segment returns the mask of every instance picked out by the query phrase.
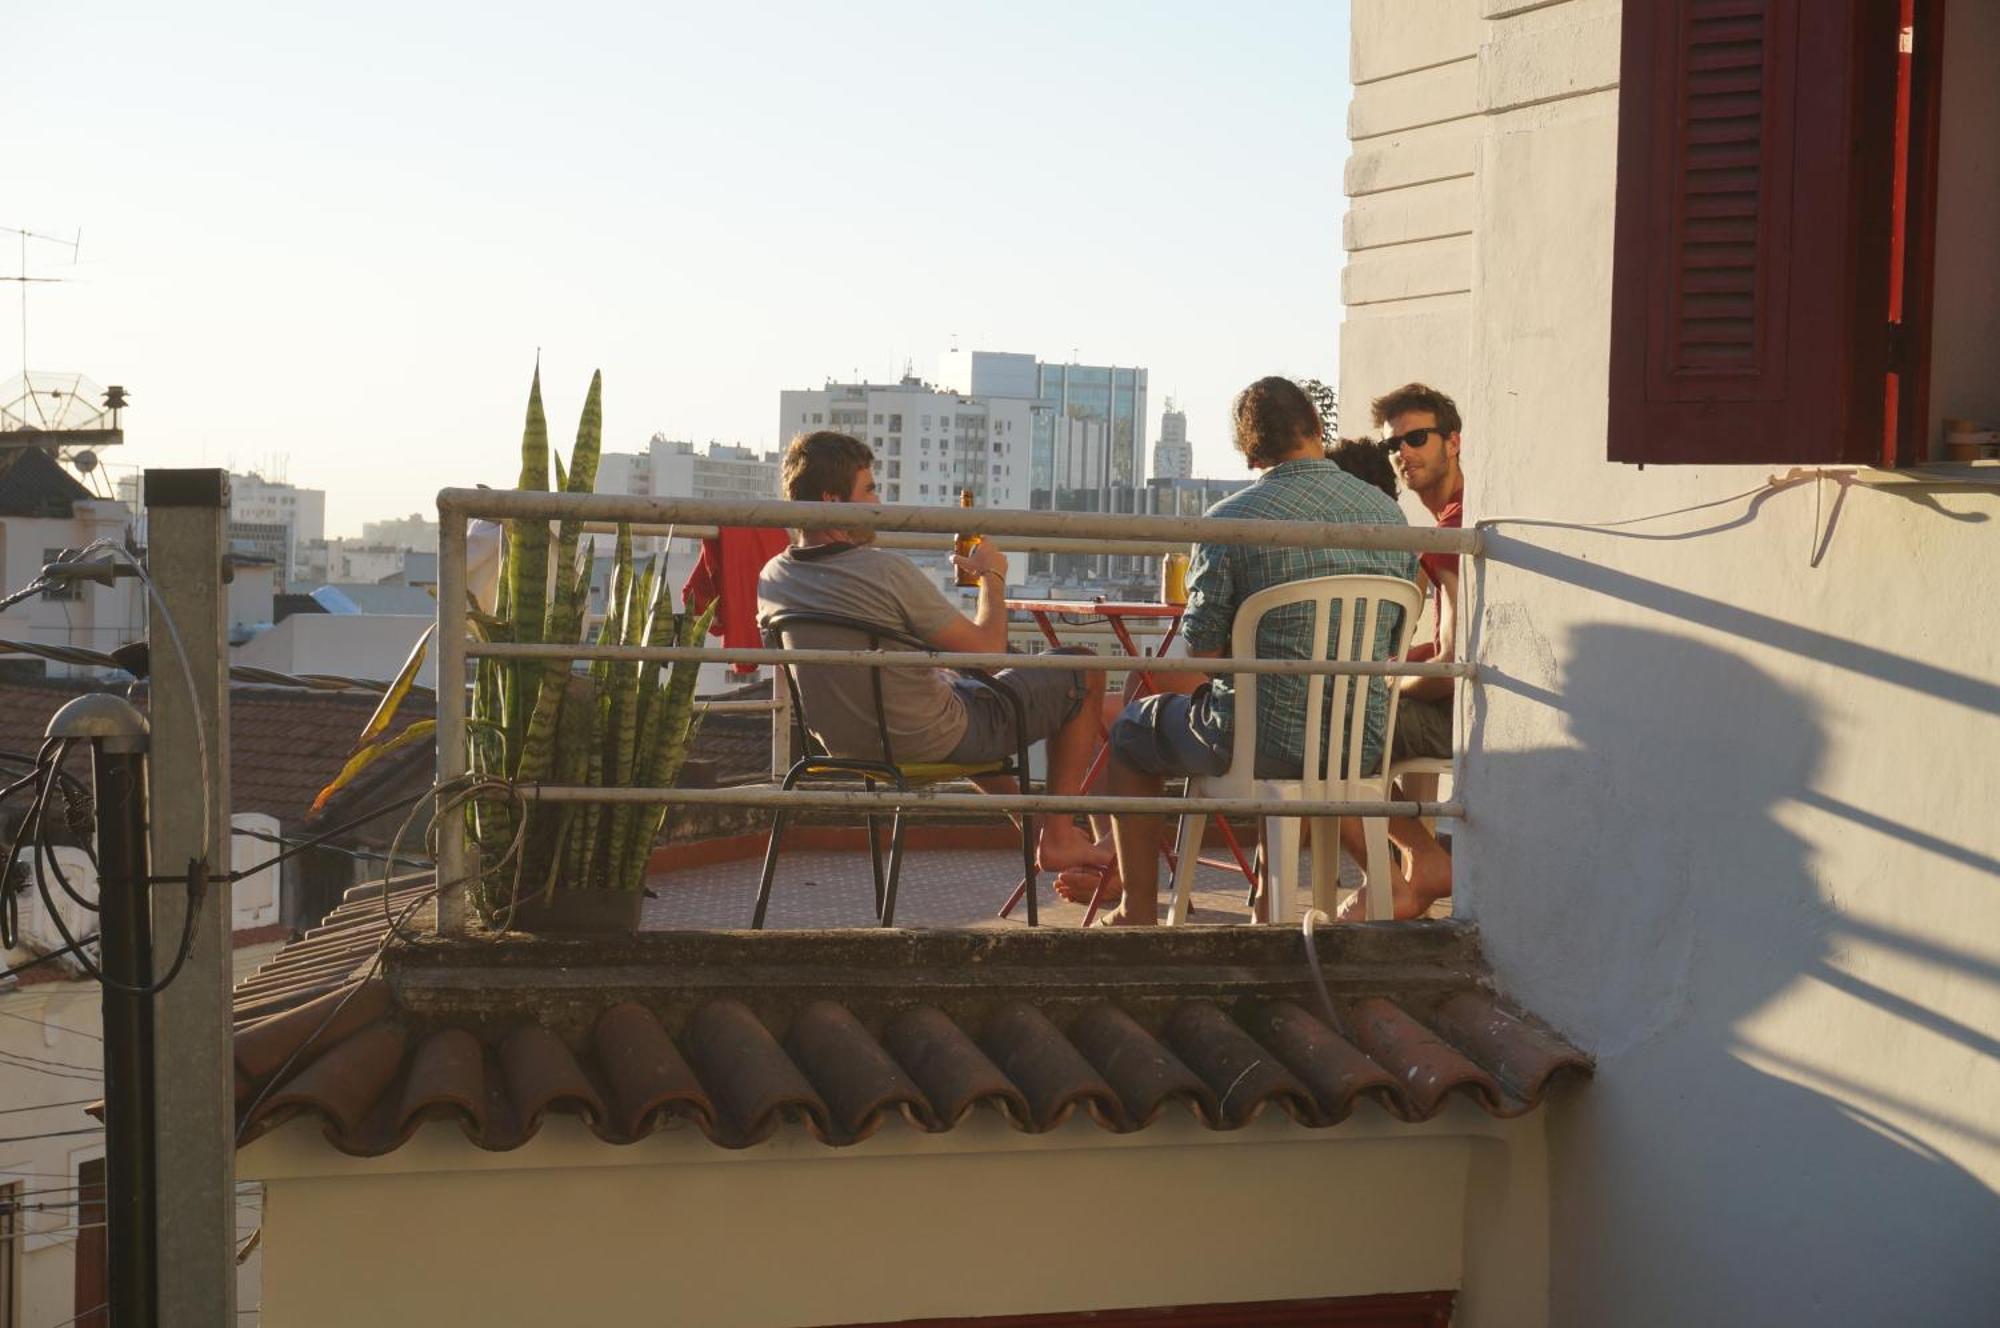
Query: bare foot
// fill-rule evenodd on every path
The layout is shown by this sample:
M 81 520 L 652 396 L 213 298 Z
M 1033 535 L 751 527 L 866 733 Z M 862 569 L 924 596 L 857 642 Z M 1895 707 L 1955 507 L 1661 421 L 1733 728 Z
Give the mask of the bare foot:
M 1094 922 L 1093 926 L 1110 927 L 1151 926 L 1157 925 L 1157 919 L 1153 917 L 1138 917 L 1127 911 L 1123 906 L 1101 915 Z
M 1452 895 L 1452 860 L 1450 852 L 1434 842 L 1406 853 L 1407 874 L 1399 873 L 1396 883 L 1394 916 L 1400 919 L 1420 916 L 1437 900 Z
M 1100 905 L 1117 903 L 1122 897 L 1123 889 L 1114 864 L 1110 868 L 1082 867 L 1071 868 L 1057 875 L 1053 887 L 1059 896 L 1072 903 L 1088 905 L 1095 899 Z
M 1040 838 L 1037 850 L 1037 865 L 1044 871 L 1060 873 L 1071 868 L 1090 867 L 1096 868 L 1111 867 L 1115 862 L 1115 851 L 1109 842 L 1095 843 L 1073 827 L 1068 835 L 1059 835 L 1045 831 Z

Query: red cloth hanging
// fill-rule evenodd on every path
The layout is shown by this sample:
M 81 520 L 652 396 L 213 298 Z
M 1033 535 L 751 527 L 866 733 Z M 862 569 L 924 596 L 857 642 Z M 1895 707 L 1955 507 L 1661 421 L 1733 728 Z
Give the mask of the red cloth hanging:
M 728 648 L 755 648 L 763 644 L 757 624 L 757 583 L 765 562 L 783 551 L 789 542 L 786 533 L 779 529 L 723 527 L 718 536 L 703 539 L 699 561 L 682 588 L 683 604 L 698 613 L 719 596 L 721 600 L 709 630 Z M 731 669 L 738 673 L 755 673 L 756 665 L 736 664 Z

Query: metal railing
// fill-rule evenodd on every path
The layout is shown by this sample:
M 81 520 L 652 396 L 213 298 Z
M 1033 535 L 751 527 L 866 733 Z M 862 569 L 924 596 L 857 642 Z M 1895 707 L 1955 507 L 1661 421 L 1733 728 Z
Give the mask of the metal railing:
M 585 531 L 609 531 L 626 521 L 635 535 L 689 534 L 722 526 L 875 530 L 884 547 L 944 548 L 958 531 L 1019 538 L 1067 552 L 1151 554 L 1197 542 L 1481 555 L 1483 540 L 1479 530 L 1261 520 L 791 502 L 775 500 L 731 501 L 447 488 L 438 494 L 439 530 L 437 668 L 440 697 L 436 719 L 439 782 L 460 780 L 468 771 L 468 718 L 462 681 L 470 658 L 855 664 L 1119 671 L 1160 667 L 1157 656 L 952 653 L 923 651 L 536 644 L 474 641 L 467 630 L 466 540 L 468 520 L 581 520 Z M 967 813 L 1198 813 L 1228 815 L 1463 817 L 1461 801 L 1317 801 L 1247 798 L 941 793 L 932 788 L 852 792 L 735 787 L 722 789 L 602 788 L 537 783 L 518 787 L 523 798 L 558 803 L 669 804 L 899 811 L 906 815 L 945 816 Z M 1473 677 L 1470 663 L 1189 657 L 1172 660 L 1177 672 Z M 439 847 L 440 880 L 464 878 L 469 844 L 457 818 L 443 827 Z M 466 913 L 439 900 L 439 930 L 462 930 Z M 767 709 L 775 703 L 746 702 L 743 709 Z

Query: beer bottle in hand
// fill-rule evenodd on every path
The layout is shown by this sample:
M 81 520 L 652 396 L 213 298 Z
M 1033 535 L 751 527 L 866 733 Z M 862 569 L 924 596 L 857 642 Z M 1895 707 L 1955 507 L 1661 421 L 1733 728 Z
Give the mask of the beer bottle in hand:
M 974 533 L 960 533 L 956 538 L 954 552 L 960 558 L 970 557 L 973 552 L 984 540 L 984 536 Z M 955 584 L 959 586 L 978 586 L 980 579 L 979 574 L 960 565 L 956 571 Z M 974 504 L 974 493 L 968 488 L 961 491 L 959 501 L 961 508 L 971 508 Z

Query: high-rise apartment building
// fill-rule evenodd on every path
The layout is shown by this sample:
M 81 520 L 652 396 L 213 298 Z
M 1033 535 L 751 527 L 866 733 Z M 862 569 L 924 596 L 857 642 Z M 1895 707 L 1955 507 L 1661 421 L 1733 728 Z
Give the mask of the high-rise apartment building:
M 1193 476 L 1192 449 L 1187 437 L 1186 413 L 1178 409 L 1170 396 L 1162 416 L 1160 437 L 1154 447 L 1151 478 L 1155 480 L 1164 479 L 1187 479 Z
M 781 391 L 779 437 L 786 439 L 822 428 L 846 433 L 868 443 L 875 455 L 874 475 L 885 502 L 953 505 L 968 488 L 979 506 L 1026 508 L 1030 497 L 1030 448 L 1034 425 L 1033 402 L 1024 396 L 985 396 L 942 389 L 910 375 L 893 384 L 829 383 L 819 389 Z
M 1030 457 L 1030 506 L 1063 510 L 1132 511 L 1133 499 L 1114 497 L 1116 490 L 1136 490 L 1145 479 L 1147 372 L 1144 368 L 1047 363 L 1021 353 L 953 350 L 944 355 L 940 377 L 947 388 L 986 398 L 1029 398 L 1034 404 L 1034 429 Z
M 1028 506 L 1035 509 L 1129 513 L 1142 511 L 1146 445 L 1147 371 L 1143 368 L 1047 363 L 1023 353 L 952 350 L 942 358 L 941 377 L 948 387 L 991 399 L 1026 399 L 1031 402 L 1033 425 L 1030 454 Z M 1140 565 L 1135 559 L 1034 554 L 1029 570 L 1061 580 L 1102 579 L 1134 574 Z

